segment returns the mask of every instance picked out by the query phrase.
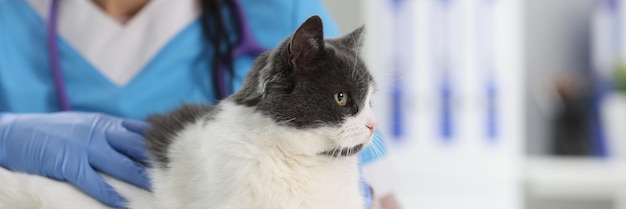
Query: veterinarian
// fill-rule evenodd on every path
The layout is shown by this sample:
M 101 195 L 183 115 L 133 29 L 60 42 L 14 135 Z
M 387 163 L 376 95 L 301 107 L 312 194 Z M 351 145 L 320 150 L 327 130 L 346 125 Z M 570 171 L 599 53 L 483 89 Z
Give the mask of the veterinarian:
M 144 166 L 146 151 L 142 144 L 142 134 L 149 126 L 141 121 L 151 114 L 167 112 L 184 102 L 199 103 L 214 103 L 232 93 L 239 87 L 255 58 L 263 50 L 272 48 L 296 29 L 302 21 L 316 13 L 324 19 L 325 33 L 330 37 L 339 35 L 339 31 L 319 0 L 296 1 L 290 0 L 242 0 L 238 1 L 190 0 L 0 0 L 0 166 L 10 170 L 33 174 L 70 182 L 89 195 L 112 207 L 121 207 L 126 200 L 115 192 L 96 171 L 101 172 L 145 189 L 150 187 Z M 372 153 L 386 154 L 381 141 L 376 141 L 377 150 L 365 150 L 361 158 L 365 167 L 378 159 Z M 367 206 L 371 204 L 371 192 L 364 186 Z

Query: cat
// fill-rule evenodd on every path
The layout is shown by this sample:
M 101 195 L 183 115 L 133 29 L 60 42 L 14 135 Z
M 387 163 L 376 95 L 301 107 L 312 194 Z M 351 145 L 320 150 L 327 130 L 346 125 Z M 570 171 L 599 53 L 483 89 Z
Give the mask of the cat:
M 221 101 L 216 106 L 185 105 L 167 114 L 154 116 L 147 119 L 153 126 L 146 134 L 146 145 L 150 153 L 151 164 L 152 192 L 143 191 L 108 177 L 107 181 L 129 200 L 129 208 L 137 209 L 150 208 L 167 209 L 192 208 L 246 209 L 250 208 L 269 209 L 294 208 L 353 209 L 365 207 L 360 187 L 357 154 L 371 142 L 377 124 L 370 105 L 370 98 L 375 86 L 374 80 L 359 55 L 364 31 L 364 26 L 344 36 L 332 39 L 324 39 L 322 19 L 317 16 L 312 16 L 274 50 L 267 51 L 259 56 L 244 81 L 239 91 Z M 13 179 L 14 184 L 26 189 L 9 196 L 0 192 L 0 207 L 30 204 L 31 208 L 89 208 L 106 208 L 65 183 L 52 181 L 41 177 L 15 173 L 0 169 L 0 179 Z M 32 180 L 66 192 L 46 192 L 28 185 Z

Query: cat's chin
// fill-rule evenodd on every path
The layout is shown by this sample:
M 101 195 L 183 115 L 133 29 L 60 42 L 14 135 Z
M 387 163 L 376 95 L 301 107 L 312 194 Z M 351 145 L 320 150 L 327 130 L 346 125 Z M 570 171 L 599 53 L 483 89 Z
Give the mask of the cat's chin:
M 348 157 L 353 156 L 360 152 L 364 147 L 364 144 L 360 144 L 355 146 L 346 148 L 337 148 L 325 151 L 318 154 L 319 155 L 320 155 L 337 158 L 342 157 Z

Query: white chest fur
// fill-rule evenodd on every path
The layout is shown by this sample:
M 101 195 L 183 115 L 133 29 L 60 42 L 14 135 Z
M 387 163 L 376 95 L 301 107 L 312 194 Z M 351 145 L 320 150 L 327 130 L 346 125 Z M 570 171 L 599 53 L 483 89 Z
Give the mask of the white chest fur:
M 269 118 L 258 113 L 254 113 L 252 109 L 225 102 L 213 121 L 200 121 L 189 126 L 177 136 L 169 151 L 171 161 L 169 169 L 153 169 L 155 198 L 159 201 L 157 205 L 162 208 L 222 208 L 226 209 L 253 208 L 267 209 L 292 208 L 310 208 L 339 209 L 362 208 L 363 202 L 359 188 L 359 177 L 356 157 L 331 158 L 317 155 L 314 149 L 324 143 L 322 132 L 329 130 L 314 130 L 300 131 L 274 124 Z

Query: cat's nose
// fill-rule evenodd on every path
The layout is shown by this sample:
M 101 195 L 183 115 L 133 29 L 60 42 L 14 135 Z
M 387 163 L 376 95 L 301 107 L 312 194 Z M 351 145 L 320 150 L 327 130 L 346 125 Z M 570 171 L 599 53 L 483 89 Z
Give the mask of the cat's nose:
M 376 121 L 375 121 L 371 120 L 373 121 L 369 121 L 366 123 L 366 127 L 370 130 L 370 135 L 374 134 L 375 128 L 376 130 L 377 125 Z

